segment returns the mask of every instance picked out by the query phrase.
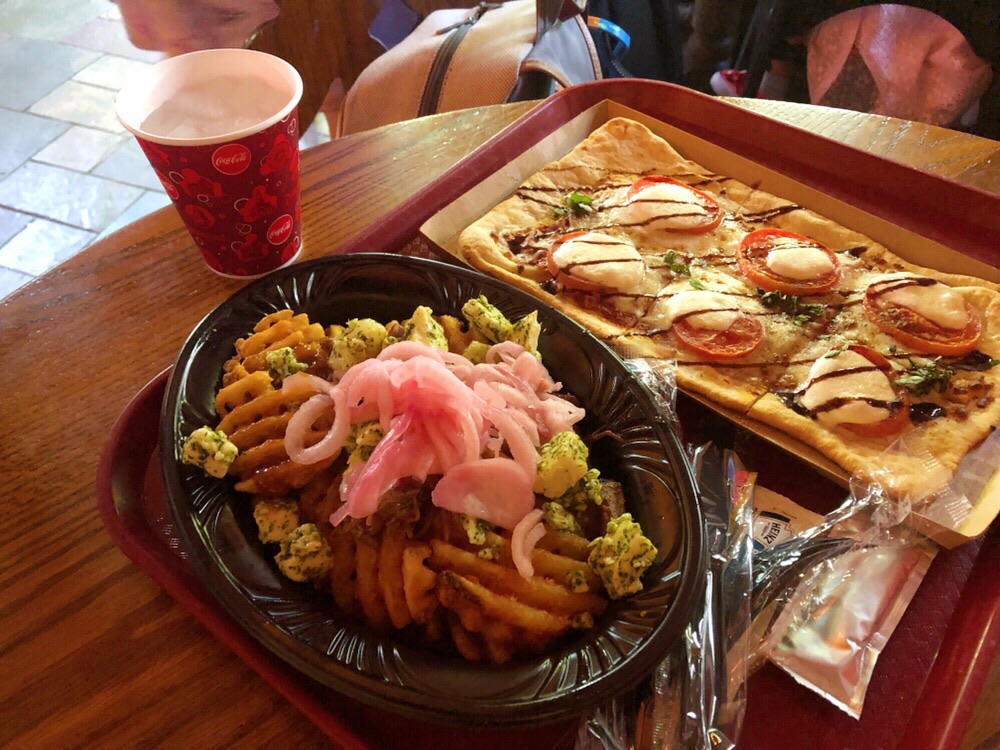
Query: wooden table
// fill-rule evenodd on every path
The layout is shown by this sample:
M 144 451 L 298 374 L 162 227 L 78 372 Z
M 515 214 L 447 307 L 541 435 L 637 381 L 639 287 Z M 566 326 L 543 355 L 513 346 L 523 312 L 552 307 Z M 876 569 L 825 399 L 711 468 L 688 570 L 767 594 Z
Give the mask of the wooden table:
M 172 362 L 186 336 L 201 317 L 243 284 L 214 275 L 197 257 L 192 241 L 172 208 L 165 208 L 97 243 L 0 302 L 0 369 L 4 383 L 0 419 L 0 474 L 3 478 L 2 579 L 0 598 L 0 746 L 31 748 L 170 746 L 197 747 L 323 747 L 324 739 L 313 726 L 161 591 L 113 545 L 96 511 L 94 485 L 98 456 L 111 425 L 138 389 Z M 464 111 L 391 126 L 312 148 L 301 155 L 305 258 L 318 257 L 336 248 L 533 106 L 518 104 Z M 1000 143 L 890 118 L 767 101 L 735 100 L 738 104 L 879 154 L 995 192 L 1000 191 Z M 999 729 L 995 709 L 985 708 L 966 736 L 970 748 Z

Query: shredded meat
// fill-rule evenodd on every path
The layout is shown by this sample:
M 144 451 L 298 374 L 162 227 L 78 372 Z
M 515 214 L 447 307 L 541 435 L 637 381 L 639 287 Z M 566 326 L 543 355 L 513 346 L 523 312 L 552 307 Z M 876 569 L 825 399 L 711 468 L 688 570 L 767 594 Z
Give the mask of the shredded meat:
M 421 518 L 421 507 L 430 499 L 430 490 L 423 484 L 411 479 L 402 481 L 383 495 L 378 510 L 366 519 L 354 525 L 356 532 L 365 535 L 378 535 L 384 527 L 390 526 L 410 531 Z
M 604 535 L 609 521 L 625 512 L 625 500 L 623 488 L 620 482 L 601 478 L 600 482 L 602 490 L 602 502 L 600 506 L 589 506 L 580 520 L 586 538 L 593 538 Z

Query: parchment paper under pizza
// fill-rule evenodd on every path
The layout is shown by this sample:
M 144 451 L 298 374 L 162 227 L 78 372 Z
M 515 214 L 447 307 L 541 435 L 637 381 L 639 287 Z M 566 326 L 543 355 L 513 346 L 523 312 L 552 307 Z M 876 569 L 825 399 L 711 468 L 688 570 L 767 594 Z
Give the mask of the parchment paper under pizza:
M 604 124 L 565 156 L 528 178 L 513 194 L 466 229 L 460 237 L 461 254 L 472 266 L 531 292 L 577 320 L 626 356 L 651 356 L 676 362 L 679 387 L 807 443 L 853 476 L 877 475 L 895 491 L 919 497 L 929 491 L 929 462 L 950 476 L 968 451 L 1000 423 L 1000 294 L 997 283 L 913 265 L 868 237 L 803 207 L 686 160 L 667 142 L 633 120 L 618 117 Z

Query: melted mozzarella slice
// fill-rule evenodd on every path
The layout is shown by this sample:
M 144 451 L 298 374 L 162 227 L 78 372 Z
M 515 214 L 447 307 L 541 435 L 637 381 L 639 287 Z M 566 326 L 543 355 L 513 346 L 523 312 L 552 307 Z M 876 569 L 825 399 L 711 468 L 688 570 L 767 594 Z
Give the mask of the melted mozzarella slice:
M 627 222 L 642 225 L 657 220 L 659 226 L 668 226 L 675 229 L 700 226 L 704 224 L 708 211 L 698 203 L 696 194 L 683 185 L 668 183 L 655 183 L 635 194 L 624 208 L 624 216 Z M 659 224 L 660 221 L 669 223 Z
M 633 244 L 627 240 L 598 232 L 589 232 L 560 244 L 553 253 L 552 258 L 564 272 L 576 278 L 610 289 L 629 291 L 639 287 L 645 275 L 645 265 L 640 254 Z
M 678 319 L 682 319 L 693 327 L 714 330 L 727 330 L 742 312 L 732 309 L 736 306 L 731 298 L 720 293 L 700 291 L 684 291 L 671 296 L 658 298 L 646 318 L 661 330 L 668 330 Z
M 782 243 L 771 250 L 766 257 L 765 263 L 768 269 L 777 275 L 797 280 L 817 279 L 829 273 L 834 267 L 833 261 L 827 253 L 814 246 L 791 243 Z
M 802 405 L 815 414 L 818 421 L 828 424 L 852 423 L 857 424 L 871 424 L 887 418 L 890 414 L 888 409 L 871 405 L 868 400 L 890 403 L 896 400 L 896 395 L 886 374 L 874 368 L 870 361 L 858 353 L 848 350 L 833 357 L 824 357 L 817 360 L 810 369 L 808 386 L 800 398 Z M 852 399 L 833 409 L 822 408 L 835 399 Z M 834 374 L 862 367 L 863 372 L 851 372 L 840 375 Z
M 938 325 L 947 329 L 960 330 L 965 328 L 970 320 L 963 296 L 943 283 L 935 283 L 926 286 L 913 284 L 892 288 L 883 294 L 883 299 L 910 310 Z M 924 278 L 901 274 L 895 278 Z

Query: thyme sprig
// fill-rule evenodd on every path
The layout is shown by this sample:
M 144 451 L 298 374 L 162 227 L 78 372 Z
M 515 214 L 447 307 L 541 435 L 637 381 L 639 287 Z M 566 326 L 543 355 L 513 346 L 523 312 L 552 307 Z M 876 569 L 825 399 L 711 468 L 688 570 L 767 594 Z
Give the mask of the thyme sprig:
M 770 308 L 775 309 L 790 316 L 796 325 L 802 325 L 816 319 L 822 314 L 824 307 L 820 304 L 802 303 L 798 296 L 786 294 L 778 291 L 767 291 L 758 288 L 758 294 L 763 304 Z
M 691 276 L 690 264 L 680 262 L 675 251 L 670 250 L 663 256 L 663 260 L 671 272 L 676 276 Z
M 923 396 L 935 389 L 939 392 L 945 392 L 956 370 L 951 366 L 940 364 L 941 358 L 939 355 L 925 364 L 914 363 L 912 359 L 908 360 L 910 365 L 904 374 L 894 380 L 894 384 L 904 388 L 916 396 Z

